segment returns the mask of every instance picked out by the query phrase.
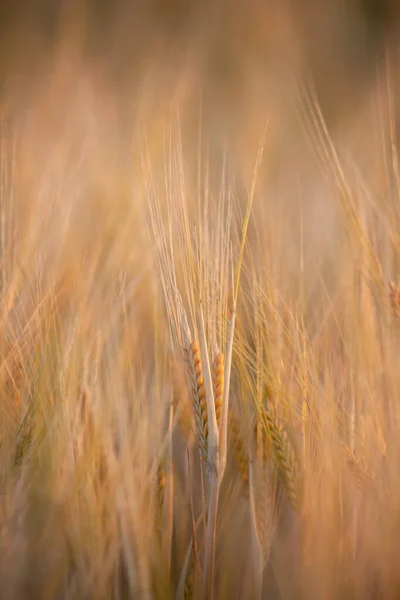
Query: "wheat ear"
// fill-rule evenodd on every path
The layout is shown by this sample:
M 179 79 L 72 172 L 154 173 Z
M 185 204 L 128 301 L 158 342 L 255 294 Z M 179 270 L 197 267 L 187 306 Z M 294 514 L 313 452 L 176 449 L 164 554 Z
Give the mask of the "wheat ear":
M 191 445 L 192 437 L 192 418 L 193 414 L 192 409 L 191 402 L 187 388 L 186 377 L 185 371 L 188 371 L 189 361 L 189 357 L 187 357 L 186 364 L 186 369 L 181 369 L 177 360 L 172 357 L 170 359 L 170 365 L 173 393 L 173 408 L 176 416 L 178 428 L 181 432 L 187 446 Z M 187 354 L 186 349 L 184 349 L 185 357 Z
M 346 445 L 344 445 L 344 450 L 346 457 L 346 462 L 352 477 L 357 487 L 363 492 L 366 488 L 373 489 L 375 485 L 374 479 L 368 468 L 363 460 L 357 459 L 353 451 Z
M 229 422 L 232 442 L 236 467 L 240 477 L 244 494 L 248 499 L 249 493 L 249 467 L 248 452 L 246 451 L 245 442 L 243 438 L 240 423 L 236 416 L 231 413 L 229 417 Z
M 191 383 L 192 403 L 195 418 L 197 433 L 197 439 L 200 452 L 205 463 L 207 463 L 208 451 L 208 427 L 207 404 L 206 394 L 203 376 L 202 362 L 199 347 L 197 342 L 194 338 L 187 346 L 184 351 L 187 367 L 188 377 Z
M 263 408 L 262 415 L 265 427 L 270 437 L 275 464 L 288 498 L 293 508 L 297 511 L 300 507 L 301 499 L 301 482 L 299 465 L 292 446 L 286 433 L 277 423 L 273 411 L 269 408 Z

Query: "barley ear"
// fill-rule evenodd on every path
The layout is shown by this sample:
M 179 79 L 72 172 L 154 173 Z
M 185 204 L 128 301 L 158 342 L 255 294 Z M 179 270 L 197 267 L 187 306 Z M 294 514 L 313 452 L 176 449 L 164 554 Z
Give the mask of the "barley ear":
M 190 344 L 189 349 L 189 356 L 188 360 L 189 366 L 189 376 L 192 382 L 192 400 L 197 430 L 198 442 L 203 461 L 207 463 L 208 453 L 208 418 L 206 393 L 203 375 L 203 370 L 200 352 L 197 341 L 193 340 Z
M 272 409 L 265 407 L 262 414 L 266 429 L 271 439 L 271 443 L 275 465 L 288 498 L 293 508 L 297 511 L 300 507 L 302 490 L 300 473 L 300 469 L 293 448 L 285 431 L 277 425 Z
M 157 470 L 156 495 L 156 527 L 158 536 L 161 538 L 161 535 L 163 527 L 163 519 L 162 519 L 164 503 L 166 482 L 166 475 L 165 470 L 164 461 L 161 461 Z
M 375 488 L 375 482 L 373 477 L 364 461 L 357 459 L 353 451 L 346 445 L 344 447 L 344 453 L 345 451 L 347 465 L 353 480 L 355 484 L 361 491 L 365 491 L 367 489 L 371 490 Z
M 245 442 L 243 438 L 239 421 L 231 412 L 229 419 L 230 430 L 234 454 L 234 460 L 241 480 L 244 496 L 249 497 L 249 468 L 248 453 L 246 450 Z

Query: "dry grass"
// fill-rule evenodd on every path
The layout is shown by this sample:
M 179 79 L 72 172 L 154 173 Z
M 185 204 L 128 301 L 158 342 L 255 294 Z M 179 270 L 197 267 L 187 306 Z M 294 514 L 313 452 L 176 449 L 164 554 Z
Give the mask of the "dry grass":
M 398 63 L 388 41 L 385 60 L 353 90 L 360 102 L 353 111 L 337 74 L 337 106 L 323 95 L 331 88 L 321 73 L 323 57 L 309 63 L 296 9 L 274 8 L 268 18 L 255 4 L 245 18 L 240 2 L 232 8 L 219 34 L 200 10 L 170 53 L 164 38 L 134 30 L 147 47 L 115 45 L 108 59 L 91 55 L 81 40 L 89 21 L 68 11 L 40 76 L 21 69 L 27 57 L 17 56 L 6 85 L 0 124 L 0 596 L 11 600 L 223 598 L 287 599 L 396 598 L 400 595 L 399 547 L 400 311 L 400 183 L 398 159 Z M 110 72 L 124 54 L 136 57 L 135 68 L 124 63 L 118 76 Z M 126 25 L 122 18 L 112 25 L 127 43 Z M 244 52 L 235 41 L 242 25 Z M 336 72 L 326 57 L 330 78 Z M 259 57 L 268 49 L 268 65 Z

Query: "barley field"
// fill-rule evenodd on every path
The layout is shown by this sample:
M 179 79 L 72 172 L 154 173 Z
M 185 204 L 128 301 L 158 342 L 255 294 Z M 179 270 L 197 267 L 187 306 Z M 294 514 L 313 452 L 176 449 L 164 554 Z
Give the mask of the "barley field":
M 400 592 L 400 313 L 399 12 L 396 1 L 328 0 L 324 3 L 270 0 L 194 1 L 173 0 L 41 2 L 2 2 L 0 16 L 0 599 L 9 600 L 248 600 L 396 600 Z

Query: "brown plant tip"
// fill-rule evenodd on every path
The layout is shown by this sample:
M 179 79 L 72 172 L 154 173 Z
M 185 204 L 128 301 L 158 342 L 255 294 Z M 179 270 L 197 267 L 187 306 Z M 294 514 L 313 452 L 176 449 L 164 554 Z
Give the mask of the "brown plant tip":
M 166 476 L 165 471 L 163 467 L 163 465 L 160 465 L 157 472 L 157 484 L 159 500 L 160 505 L 162 508 L 164 501 L 164 496 L 166 484 Z
M 184 600 L 190 600 L 194 597 L 193 580 L 193 576 L 191 572 L 189 572 L 187 577 L 185 581 L 184 594 Z
M 94 422 L 91 410 L 89 405 L 88 398 L 88 391 L 85 385 L 82 384 L 81 388 L 80 388 L 78 397 L 79 405 L 79 412 L 82 424 L 84 425 L 85 431 L 85 435 L 89 436 L 94 434 L 95 427 L 94 426 Z
M 25 433 L 21 434 L 17 443 L 14 460 L 14 466 L 17 466 L 21 465 L 23 460 L 29 449 L 31 445 L 33 437 L 33 425 L 31 425 L 26 431 Z
M 389 297 L 392 308 L 394 313 L 397 318 L 400 318 L 400 283 L 395 284 L 392 280 L 389 284 Z
M 155 522 L 157 534 L 159 538 L 162 536 L 163 526 L 163 512 L 164 502 L 166 483 L 166 476 L 164 466 L 164 461 L 161 461 L 157 469 L 156 479 L 155 484 L 156 489 L 155 492 L 156 507 L 155 514 Z

